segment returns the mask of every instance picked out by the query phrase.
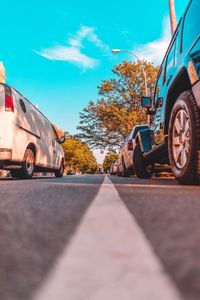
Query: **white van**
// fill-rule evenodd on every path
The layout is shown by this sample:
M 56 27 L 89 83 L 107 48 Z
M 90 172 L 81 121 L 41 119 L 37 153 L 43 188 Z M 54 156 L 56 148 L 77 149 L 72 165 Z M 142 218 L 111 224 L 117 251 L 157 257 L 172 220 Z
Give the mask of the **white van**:
M 10 170 L 13 177 L 27 179 L 32 178 L 34 172 L 54 172 L 56 177 L 62 177 L 64 170 L 64 152 L 61 145 L 66 139 L 63 137 L 59 139 L 56 130 L 48 119 L 28 100 L 13 88 L 4 84 L 0 84 L 0 169 Z

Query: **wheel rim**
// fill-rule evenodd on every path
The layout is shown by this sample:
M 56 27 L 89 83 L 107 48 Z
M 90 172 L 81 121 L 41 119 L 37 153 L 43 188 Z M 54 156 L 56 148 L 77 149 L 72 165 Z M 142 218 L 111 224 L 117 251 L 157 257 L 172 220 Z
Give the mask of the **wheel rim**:
M 183 109 L 179 110 L 175 117 L 172 134 L 172 145 L 173 157 L 176 165 L 179 169 L 183 169 L 187 163 L 191 147 L 191 124 L 188 112 Z
M 147 165 L 146 168 L 147 173 L 151 174 L 150 173 L 152 172 L 153 168 L 153 166 L 151 165 Z
M 32 157 L 33 156 L 28 155 L 26 159 L 26 168 L 28 175 L 31 175 L 33 171 L 34 167 L 34 161 Z

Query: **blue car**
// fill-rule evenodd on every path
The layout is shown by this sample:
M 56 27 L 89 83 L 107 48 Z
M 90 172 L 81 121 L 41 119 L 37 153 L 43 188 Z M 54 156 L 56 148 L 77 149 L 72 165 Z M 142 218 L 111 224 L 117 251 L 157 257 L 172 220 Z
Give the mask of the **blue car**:
M 139 132 L 137 136 L 137 144 L 134 151 L 134 164 L 136 175 L 140 178 L 150 178 L 153 174 L 154 167 L 155 163 L 165 164 L 169 164 L 176 179 L 183 184 L 191 184 L 199 181 L 200 173 L 200 0 L 191 0 L 177 27 L 161 65 L 156 84 L 153 99 L 149 97 L 142 97 L 141 101 L 141 105 L 146 108 L 151 120 L 150 124 L 148 128 Z

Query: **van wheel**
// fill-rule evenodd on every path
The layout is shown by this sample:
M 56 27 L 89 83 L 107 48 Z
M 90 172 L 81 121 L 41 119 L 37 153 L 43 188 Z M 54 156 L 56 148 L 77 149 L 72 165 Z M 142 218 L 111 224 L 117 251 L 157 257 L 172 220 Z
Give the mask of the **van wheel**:
M 23 161 L 22 166 L 22 168 L 20 170 L 21 174 L 21 178 L 26 179 L 31 179 L 33 175 L 35 168 L 35 158 L 34 154 L 31 149 L 27 149 L 25 152 Z
M 139 144 L 138 143 L 135 147 L 133 157 L 135 173 L 138 178 L 143 179 L 148 179 L 152 177 L 153 175 L 154 170 L 154 166 L 153 162 L 152 164 L 146 162 L 141 151 Z
M 126 168 L 125 163 L 123 158 L 122 165 L 122 176 L 125 177 L 129 177 L 130 175 L 129 170 Z
M 199 164 L 198 157 L 198 151 L 200 148 L 200 116 L 199 111 L 194 98 L 192 91 L 186 91 L 179 96 L 172 110 L 169 126 L 168 139 L 169 139 L 168 146 L 169 158 L 173 173 L 178 182 L 182 184 L 189 184 L 198 183 L 197 165 Z
M 63 177 L 64 171 L 65 165 L 64 167 L 64 163 L 62 160 L 61 164 L 60 169 L 55 171 L 55 173 L 54 171 L 55 177 L 59 178 Z

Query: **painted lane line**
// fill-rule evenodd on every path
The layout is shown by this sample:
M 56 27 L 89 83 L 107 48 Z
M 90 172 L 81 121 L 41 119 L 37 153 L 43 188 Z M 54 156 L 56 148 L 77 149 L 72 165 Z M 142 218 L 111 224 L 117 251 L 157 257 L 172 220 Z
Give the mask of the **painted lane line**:
M 152 188 L 161 189 L 159 188 L 164 189 L 178 189 L 183 190 L 183 186 L 181 185 L 162 185 L 156 184 L 158 185 L 152 184 L 134 184 L 136 183 L 130 184 L 122 184 L 116 183 L 115 185 L 120 187 L 124 187 L 139 188 Z M 191 186 L 187 185 L 189 186 L 184 186 L 184 190 L 189 190 L 187 189 L 191 190 L 191 188 L 194 189 L 192 188 L 199 190 L 200 192 L 200 187 L 198 186 Z
M 180 300 L 181 297 L 160 263 L 153 251 L 142 231 L 120 198 L 120 196 L 108 177 L 106 176 L 102 185 L 94 201 L 88 210 L 83 219 L 69 246 L 65 249 L 39 290 L 36 293 L 33 300 L 141 300 Z

